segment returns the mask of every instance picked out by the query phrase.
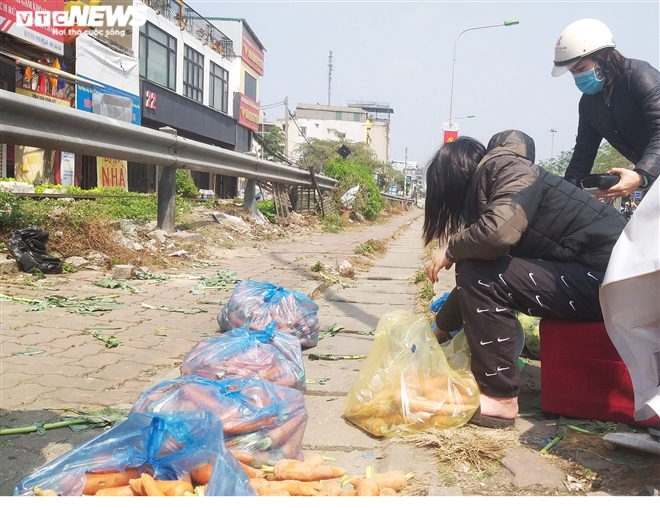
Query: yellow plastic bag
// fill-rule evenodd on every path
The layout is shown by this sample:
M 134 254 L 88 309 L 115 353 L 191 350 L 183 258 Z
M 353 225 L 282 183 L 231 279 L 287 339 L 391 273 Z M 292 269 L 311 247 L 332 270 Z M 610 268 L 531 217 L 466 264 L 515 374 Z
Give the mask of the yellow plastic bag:
M 345 409 L 346 418 L 372 435 L 389 437 L 402 436 L 426 430 L 458 427 L 467 422 L 479 406 L 479 392 L 477 384 L 469 368 L 469 352 L 463 347 L 454 348 L 451 353 L 454 357 L 451 366 L 443 349 L 439 344 L 424 317 L 414 315 L 402 310 L 397 310 L 382 316 L 377 325 L 374 342 L 360 371 L 348 393 Z

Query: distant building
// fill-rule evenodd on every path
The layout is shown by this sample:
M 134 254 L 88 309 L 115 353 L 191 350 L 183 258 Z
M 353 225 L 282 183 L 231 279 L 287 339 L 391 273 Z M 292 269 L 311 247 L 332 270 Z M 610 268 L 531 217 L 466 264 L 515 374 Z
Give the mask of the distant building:
M 290 119 L 288 123 L 289 127 L 287 153 L 291 154 L 302 144 L 306 143 L 305 138 L 309 139 L 313 138 L 329 140 L 336 140 L 342 137 L 348 141 L 355 143 L 363 142 L 375 151 L 377 159 L 386 164 L 389 159 L 390 127 L 390 115 L 394 112 L 387 104 L 368 102 L 358 102 L 350 101 L 346 107 L 340 106 L 327 106 L 316 104 L 298 104 L 294 113 L 294 119 Z M 285 119 L 279 119 L 274 123 L 285 131 Z

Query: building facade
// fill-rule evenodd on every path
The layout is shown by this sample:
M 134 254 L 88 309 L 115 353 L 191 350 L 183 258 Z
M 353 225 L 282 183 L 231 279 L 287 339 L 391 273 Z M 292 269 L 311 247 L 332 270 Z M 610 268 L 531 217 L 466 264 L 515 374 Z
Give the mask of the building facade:
M 288 123 L 289 128 L 286 150 L 288 154 L 293 154 L 300 145 L 306 143 L 306 139 L 314 138 L 331 140 L 344 139 L 356 143 L 364 143 L 374 151 L 378 160 L 386 164 L 389 159 L 390 125 L 389 115 L 393 113 L 388 104 L 352 102 L 347 106 L 327 106 L 316 104 L 297 104 L 294 115 L 295 121 L 291 118 Z M 287 129 L 284 119 L 279 119 L 274 123 L 283 130 Z M 386 112 L 387 117 L 383 119 L 381 112 Z

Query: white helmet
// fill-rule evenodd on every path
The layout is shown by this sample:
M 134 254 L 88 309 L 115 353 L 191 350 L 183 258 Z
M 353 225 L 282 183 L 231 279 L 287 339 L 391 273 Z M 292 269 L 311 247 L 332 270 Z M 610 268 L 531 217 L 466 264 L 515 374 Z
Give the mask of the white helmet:
M 583 19 L 575 22 L 567 26 L 560 35 L 555 48 L 554 66 L 551 73 L 553 77 L 559 76 L 569 70 L 580 58 L 584 57 L 604 48 L 614 48 L 615 44 L 612 33 L 605 24 L 595 19 Z

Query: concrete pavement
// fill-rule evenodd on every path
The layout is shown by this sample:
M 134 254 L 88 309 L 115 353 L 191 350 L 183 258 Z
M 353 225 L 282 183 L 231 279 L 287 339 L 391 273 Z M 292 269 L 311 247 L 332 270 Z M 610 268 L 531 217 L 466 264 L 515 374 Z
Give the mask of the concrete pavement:
M 325 384 L 310 383 L 305 397 L 309 418 L 302 446 L 305 454 L 320 450 L 333 457 L 352 474 L 361 474 L 369 464 L 378 470 L 402 469 L 415 472 L 417 485 L 423 485 L 431 495 L 459 495 L 464 492 L 459 485 L 448 489 L 427 451 L 396 440 L 372 437 L 343 419 L 345 396 L 362 364 L 362 360 L 310 361 L 309 354 L 359 355 L 368 353 L 373 337 L 367 333 L 375 328 L 380 316 L 394 309 L 413 311 L 416 288 L 409 279 L 423 265 L 421 236 L 422 212 L 417 209 L 384 223 L 339 234 L 315 233 L 297 238 L 295 242 L 274 242 L 265 250 L 222 251 L 216 266 L 165 272 L 173 278 L 163 282 L 131 280 L 136 292 L 103 289 L 93 284 L 101 278 L 99 273 L 84 271 L 61 277 L 49 276 L 42 284 L 61 288 L 55 293 L 24 285 L 19 278 L 3 278 L 2 293 L 31 298 L 51 295 L 78 296 L 118 294 L 117 299 L 128 306 L 96 316 L 66 313 L 63 308 L 50 308 L 37 312 L 26 312 L 27 306 L 17 302 L 1 302 L 2 319 L 0 408 L 2 426 L 14 427 L 59 420 L 62 409 L 99 406 L 129 408 L 141 392 L 163 379 L 177 378 L 180 361 L 195 343 L 218 332 L 216 315 L 231 291 L 210 291 L 201 297 L 189 291 L 199 281 L 188 276 L 211 276 L 220 268 L 237 270 L 239 278 L 266 280 L 285 287 L 316 295 L 322 331 L 335 324 L 345 327 L 338 335 L 321 340 L 316 348 L 304 351 L 306 378 L 311 381 L 327 378 Z M 0 494 L 7 495 L 23 476 L 81 442 L 88 440 L 97 430 L 75 433 L 67 428 L 47 431 L 45 435 L 7 436 L 0 439 L 2 462 Z M 386 256 L 376 260 L 371 270 L 359 273 L 354 288 L 325 284 L 308 268 L 317 261 L 331 266 L 350 256 L 368 238 L 386 238 L 397 229 L 401 234 L 390 243 Z M 511 488 L 524 472 L 524 484 L 549 493 L 563 493 L 562 474 L 551 461 L 539 459 L 537 452 L 522 450 L 513 455 L 494 481 Z M 555 430 L 540 420 L 519 418 L 516 433 L 535 439 L 553 435 Z M 92 328 L 120 339 L 124 345 L 109 349 L 90 333 Z M 524 389 L 521 398 L 523 408 L 540 408 L 539 391 Z M 434 290 L 439 296 L 453 287 L 453 272 L 444 272 Z M 142 304 L 206 310 L 195 314 L 185 314 L 144 308 Z M 538 367 L 524 372 L 523 384 L 532 386 L 539 377 Z M 27 355 L 30 347 L 43 352 Z

